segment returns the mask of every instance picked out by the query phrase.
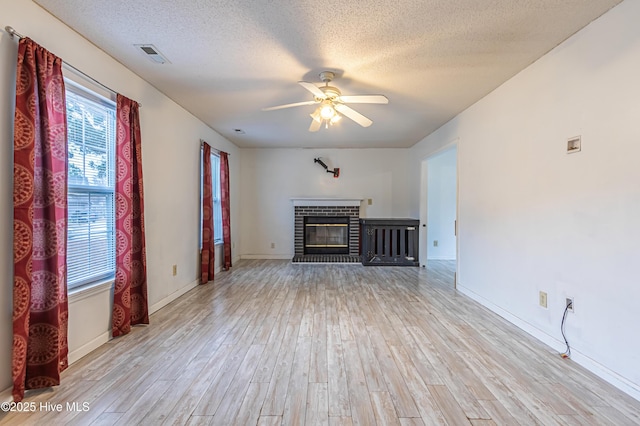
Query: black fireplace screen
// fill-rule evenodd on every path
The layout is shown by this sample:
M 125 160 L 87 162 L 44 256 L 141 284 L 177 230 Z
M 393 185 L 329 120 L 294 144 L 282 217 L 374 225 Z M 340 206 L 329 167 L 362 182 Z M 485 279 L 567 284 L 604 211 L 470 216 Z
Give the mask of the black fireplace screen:
M 311 217 L 305 217 L 304 248 L 306 254 L 349 254 L 349 217 Z

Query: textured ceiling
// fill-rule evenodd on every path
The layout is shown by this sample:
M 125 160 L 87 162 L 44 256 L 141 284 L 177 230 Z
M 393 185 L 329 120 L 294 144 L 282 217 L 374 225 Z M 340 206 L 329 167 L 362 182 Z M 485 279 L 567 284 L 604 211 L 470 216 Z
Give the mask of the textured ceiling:
M 40 5 L 160 90 L 217 131 L 240 147 L 410 147 L 612 7 L 621 0 L 364 0 L 358 1 L 256 0 L 34 0 Z M 330 69 L 338 74 L 333 83 L 344 95 L 385 94 L 390 101 L 388 105 L 350 105 L 374 121 L 372 126 L 364 129 L 348 119 L 314 134 L 307 131 L 314 105 L 264 112 L 262 107 L 311 100 L 312 95 L 296 83 L 300 79 L 320 83 L 318 73 Z M 158 66 L 143 56 L 133 44 L 154 44 L 172 63 Z M 242 129 L 245 134 L 236 134 L 233 129 Z

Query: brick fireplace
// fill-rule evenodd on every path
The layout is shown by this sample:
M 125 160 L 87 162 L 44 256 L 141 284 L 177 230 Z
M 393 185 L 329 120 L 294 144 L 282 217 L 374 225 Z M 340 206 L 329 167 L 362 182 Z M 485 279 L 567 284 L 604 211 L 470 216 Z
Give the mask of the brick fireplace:
M 348 229 L 346 241 L 348 247 L 342 253 L 356 261 L 359 256 L 359 235 L 360 199 L 330 199 L 296 198 L 292 199 L 294 206 L 294 261 L 299 260 L 312 254 L 315 259 L 323 258 L 322 249 L 317 249 L 318 244 L 308 244 L 305 250 L 305 234 L 316 236 L 315 227 L 320 226 L 319 231 L 325 225 L 329 231 L 333 231 L 337 223 L 346 224 Z M 330 256 L 338 252 L 329 248 L 326 252 L 326 257 L 338 261 L 344 261 L 338 256 Z M 313 232 L 306 232 L 307 227 L 313 227 Z M 331 246 L 336 244 L 326 244 Z

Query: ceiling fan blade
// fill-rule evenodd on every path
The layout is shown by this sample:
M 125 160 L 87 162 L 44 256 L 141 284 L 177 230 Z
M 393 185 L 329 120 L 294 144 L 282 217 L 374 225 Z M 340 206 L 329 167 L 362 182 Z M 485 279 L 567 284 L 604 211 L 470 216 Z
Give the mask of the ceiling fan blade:
M 312 93 L 316 97 L 321 99 L 325 99 L 326 95 L 314 84 L 309 82 L 303 81 L 299 81 L 298 83 L 303 87 Z
M 390 100 L 383 95 L 354 95 L 350 96 L 348 95 L 346 96 L 340 96 L 340 100 L 345 103 L 358 103 L 379 104 L 388 104 Z
M 319 121 L 314 119 L 313 118 L 309 128 L 309 132 L 316 132 L 320 129 L 321 125 L 321 121 Z
M 369 127 L 372 123 L 372 121 L 366 117 L 349 107 L 343 104 L 336 104 L 335 107 L 336 110 L 354 121 L 363 127 Z
M 269 111 L 287 108 L 299 106 L 312 105 L 317 103 L 318 102 L 314 100 L 312 101 L 306 101 L 288 104 L 270 107 L 264 108 L 262 108 L 262 111 Z

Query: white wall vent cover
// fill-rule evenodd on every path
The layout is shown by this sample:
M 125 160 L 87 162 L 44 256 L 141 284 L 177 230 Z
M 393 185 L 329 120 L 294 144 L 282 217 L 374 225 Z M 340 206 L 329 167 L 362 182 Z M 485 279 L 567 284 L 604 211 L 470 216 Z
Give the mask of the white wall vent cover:
M 152 61 L 159 64 L 170 63 L 170 61 L 162 54 L 159 51 L 154 45 L 150 44 L 133 44 L 141 53 Z

